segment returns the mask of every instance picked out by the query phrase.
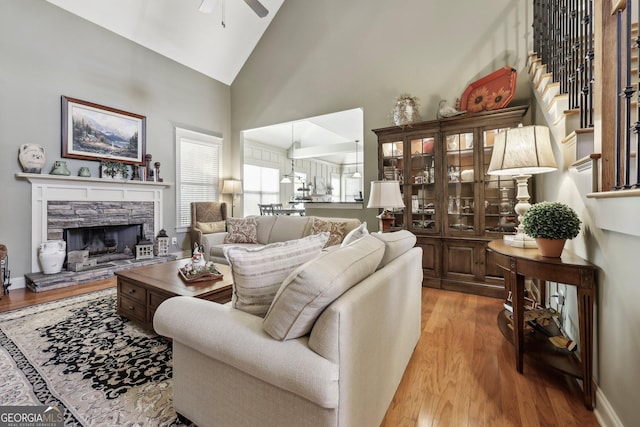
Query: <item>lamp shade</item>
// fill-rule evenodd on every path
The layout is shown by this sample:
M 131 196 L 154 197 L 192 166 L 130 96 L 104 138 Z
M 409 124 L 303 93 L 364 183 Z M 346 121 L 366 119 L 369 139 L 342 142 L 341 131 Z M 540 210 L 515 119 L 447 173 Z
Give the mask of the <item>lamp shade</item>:
M 370 208 L 400 208 L 405 206 L 403 201 L 401 191 L 400 193 L 399 181 L 387 180 L 389 181 L 371 181 L 369 200 L 367 207 Z
M 223 194 L 243 194 L 242 187 L 242 182 L 239 180 L 224 180 L 223 184 L 222 193 Z
M 535 125 L 513 128 L 496 134 L 494 142 L 493 152 L 487 174 L 494 175 L 529 175 L 550 172 L 557 169 L 557 165 L 553 153 L 550 140 L 549 127 Z

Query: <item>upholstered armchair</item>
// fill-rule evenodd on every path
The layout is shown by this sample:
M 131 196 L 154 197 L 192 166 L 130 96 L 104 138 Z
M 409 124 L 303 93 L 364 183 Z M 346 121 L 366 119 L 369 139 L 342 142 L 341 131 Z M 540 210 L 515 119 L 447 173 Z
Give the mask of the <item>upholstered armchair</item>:
M 195 242 L 202 246 L 203 242 L 202 235 L 214 232 L 223 232 L 227 230 L 224 222 L 227 218 L 227 204 L 224 202 L 191 202 L 191 225 L 190 229 L 191 243 L 192 250 Z

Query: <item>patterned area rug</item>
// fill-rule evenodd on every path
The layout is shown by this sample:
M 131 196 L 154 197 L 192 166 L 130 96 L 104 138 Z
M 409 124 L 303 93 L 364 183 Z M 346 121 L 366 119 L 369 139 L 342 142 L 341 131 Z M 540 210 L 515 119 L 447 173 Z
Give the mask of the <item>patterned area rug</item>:
M 4 406 L 15 405 L 23 406 L 40 405 L 56 406 L 64 412 L 66 426 L 180 426 L 172 402 L 172 355 L 170 342 L 139 327 L 116 314 L 116 290 L 112 288 L 101 291 L 0 314 L 0 404 Z

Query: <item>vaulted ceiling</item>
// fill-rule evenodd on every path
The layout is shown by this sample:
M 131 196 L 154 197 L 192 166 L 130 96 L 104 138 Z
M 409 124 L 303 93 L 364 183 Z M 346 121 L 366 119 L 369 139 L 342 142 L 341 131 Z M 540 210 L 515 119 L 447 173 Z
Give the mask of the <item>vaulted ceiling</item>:
M 206 1 L 214 6 L 210 14 L 198 11 L 203 0 L 46 0 L 53 4 L 173 60 L 228 85 L 232 83 L 285 0 L 259 0 L 270 12 L 262 19 L 242 0 L 224 0 Z

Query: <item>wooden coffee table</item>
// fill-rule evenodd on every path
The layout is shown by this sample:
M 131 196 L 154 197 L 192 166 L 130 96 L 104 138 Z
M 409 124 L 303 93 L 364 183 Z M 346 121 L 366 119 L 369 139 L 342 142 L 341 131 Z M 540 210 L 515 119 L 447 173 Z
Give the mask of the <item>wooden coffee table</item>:
M 185 282 L 178 274 L 178 269 L 191 261 L 189 258 L 169 262 L 128 269 L 115 272 L 117 279 L 117 313 L 130 320 L 138 322 L 147 328 L 153 329 L 153 318 L 156 308 L 166 299 L 176 296 L 189 296 L 203 299 L 223 304 L 231 300 L 232 290 L 232 277 L 229 265 L 216 264 L 216 268 L 223 274 L 223 279 L 189 283 Z

